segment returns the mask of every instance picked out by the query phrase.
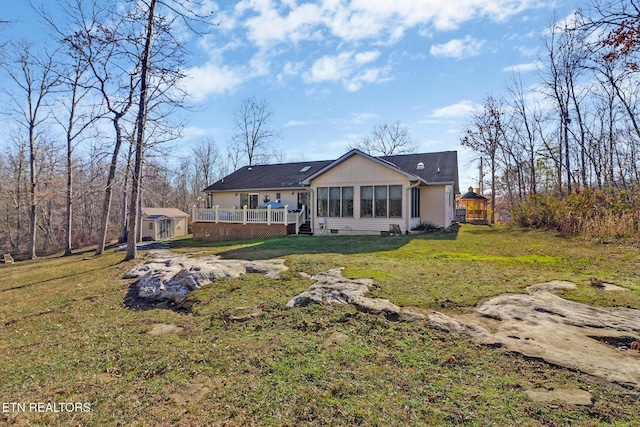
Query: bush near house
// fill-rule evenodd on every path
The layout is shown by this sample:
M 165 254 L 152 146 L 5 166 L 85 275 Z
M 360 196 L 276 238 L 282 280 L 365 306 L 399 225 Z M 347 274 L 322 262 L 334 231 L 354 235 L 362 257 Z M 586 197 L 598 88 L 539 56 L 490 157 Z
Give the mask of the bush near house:
M 413 228 L 412 230 L 430 232 L 434 232 L 443 230 L 443 227 L 438 226 L 432 223 L 427 221 L 428 222 L 422 222 Z

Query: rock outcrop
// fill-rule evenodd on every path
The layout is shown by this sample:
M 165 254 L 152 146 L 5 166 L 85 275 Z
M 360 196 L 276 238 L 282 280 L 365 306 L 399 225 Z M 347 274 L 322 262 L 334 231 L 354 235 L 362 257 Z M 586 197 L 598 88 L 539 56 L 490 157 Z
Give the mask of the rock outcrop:
M 409 321 L 426 319 L 424 315 L 398 306 L 385 299 L 371 298 L 363 296 L 369 291 L 369 287 L 373 285 L 373 279 L 347 279 L 342 276 L 342 268 L 336 268 L 309 277 L 316 281 L 308 290 L 290 299 L 286 305 L 287 308 L 312 304 L 330 305 L 335 304 L 352 304 L 359 310 L 381 316 L 394 321 Z
M 138 297 L 156 301 L 169 301 L 179 305 L 183 302 L 189 293 L 200 288 L 204 285 L 223 277 L 237 277 L 242 274 L 251 273 L 261 273 L 273 278 L 279 278 L 280 273 L 288 269 L 284 264 L 284 260 L 249 261 L 243 260 L 224 260 L 217 256 L 196 256 L 188 254 L 177 254 L 167 250 L 148 251 L 146 255 L 148 260 L 129 271 L 124 277 L 138 279 L 135 285 L 138 290 Z
M 595 307 L 564 299 L 553 293 L 563 289 L 575 288 L 575 284 L 569 282 L 553 281 L 528 287 L 527 294 L 504 294 L 490 299 L 478 305 L 474 313 L 452 317 L 436 312 L 429 315 L 429 322 L 432 326 L 449 331 L 464 334 L 484 344 L 499 345 L 527 356 L 539 358 L 554 364 L 599 377 L 628 388 L 640 389 L 640 353 L 622 343 L 632 342 L 640 336 L 640 311 L 627 308 L 605 307 Z

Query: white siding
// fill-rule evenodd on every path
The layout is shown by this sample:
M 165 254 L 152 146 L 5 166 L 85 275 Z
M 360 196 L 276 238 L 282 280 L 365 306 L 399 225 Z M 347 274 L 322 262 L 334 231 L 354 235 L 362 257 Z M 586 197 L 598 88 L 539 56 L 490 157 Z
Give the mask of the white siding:
M 325 173 L 311 181 L 312 190 L 313 206 L 317 197 L 317 187 L 326 187 L 352 186 L 354 190 L 354 214 L 353 218 L 335 217 L 325 217 L 325 231 L 321 231 L 318 219 L 315 211 L 312 212 L 314 218 L 313 223 L 314 233 L 322 235 L 330 235 L 332 229 L 339 234 L 378 234 L 389 231 L 389 225 L 394 224 L 399 225 L 403 234 L 407 229 L 408 204 L 405 199 L 410 196 L 407 190 L 409 182 L 405 175 L 360 156 L 356 155 L 344 161 Z M 376 185 L 402 185 L 402 217 L 382 218 L 360 218 L 360 186 L 374 186 Z
M 212 206 L 218 206 L 222 208 L 241 208 L 240 203 L 240 192 L 216 192 L 211 194 L 211 202 Z
M 174 222 L 175 226 L 174 235 L 176 237 L 186 236 L 188 231 L 188 223 L 187 218 L 174 218 Z
M 446 223 L 445 207 L 446 199 L 446 186 L 442 185 L 443 186 L 421 186 L 420 211 L 420 218 L 421 222 L 430 222 L 436 225 L 444 227 L 448 226 Z
M 445 222 L 444 227 L 447 228 L 451 226 L 454 220 L 455 214 L 455 205 L 454 201 L 455 197 L 454 191 L 452 185 L 447 185 L 445 192 L 445 198 L 446 198 L 444 206 L 445 208 Z

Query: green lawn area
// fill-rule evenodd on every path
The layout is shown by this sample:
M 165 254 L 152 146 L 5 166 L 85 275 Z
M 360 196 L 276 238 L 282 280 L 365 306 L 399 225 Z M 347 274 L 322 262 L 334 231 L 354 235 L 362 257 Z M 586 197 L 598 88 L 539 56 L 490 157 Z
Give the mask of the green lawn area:
M 464 337 L 431 329 L 424 323 L 396 323 L 356 311 L 351 306 L 327 307 L 313 306 L 284 310 L 286 301 L 313 283 L 297 273 L 313 273 L 342 266 L 346 277 L 375 279 L 371 295 L 422 311 L 466 312 L 483 299 L 506 292 L 522 292 L 526 286 L 554 279 L 574 281 L 579 288 L 564 293 L 563 297 L 596 305 L 640 308 L 640 253 L 636 247 L 598 244 L 548 233 L 511 228 L 464 225 L 449 232 L 406 236 L 296 236 L 258 241 L 206 244 L 185 239 L 172 242 L 173 251 L 246 259 L 284 258 L 289 268 L 278 281 L 256 274 L 217 281 L 190 295 L 191 311 L 156 309 L 133 311 L 122 304 L 133 281 L 121 276 L 140 261 L 122 262 L 123 254 L 110 251 L 98 258 L 89 253 L 0 265 L 0 400 L 4 403 L 88 402 L 89 412 L 57 413 L 0 411 L 0 425 L 124 425 L 158 426 L 223 425 L 381 425 L 561 426 L 640 425 L 638 391 L 628 392 L 575 372 L 495 348 L 479 346 Z M 526 398 L 526 389 L 576 387 L 592 392 L 593 405 L 539 404 Z M 245 322 L 229 321 L 230 310 L 239 307 L 261 309 L 262 316 Z M 588 284 L 592 278 L 632 289 L 627 292 L 600 292 Z M 147 334 L 155 323 L 176 324 L 182 332 L 156 336 Z M 340 346 L 326 346 L 327 339 L 337 332 L 347 336 Z

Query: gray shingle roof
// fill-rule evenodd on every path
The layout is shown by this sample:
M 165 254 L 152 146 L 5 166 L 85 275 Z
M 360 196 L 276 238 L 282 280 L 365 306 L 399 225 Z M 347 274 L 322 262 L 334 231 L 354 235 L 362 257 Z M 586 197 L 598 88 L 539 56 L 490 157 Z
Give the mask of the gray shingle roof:
M 446 152 L 422 153 L 418 153 L 389 156 L 381 156 L 381 158 L 395 165 L 398 169 L 418 176 L 430 184 L 437 183 L 455 183 L 454 193 L 459 193 L 458 184 L 458 172 L 457 151 L 444 151 Z M 424 169 L 418 169 L 419 162 L 424 165 Z
M 215 191 L 234 191 L 247 190 L 301 188 L 301 181 L 317 173 L 322 169 L 332 164 L 335 160 L 259 165 L 248 167 L 243 167 L 206 188 L 204 192 Z M 431 153 L 419 153 L 389 156 L 381 156 L 380 159 L 390 164 L 390 166 L 421 178 L 429 184 L 438 183 L 454 183 L 454 192 L 459 193 L 458 186 L 457 152 L 453 151 Z M 424 168 L 418 169 L 419 162 L 423 164 Z M 311 167 L 304 170 L 306 165 Z
M 305 178 L 334 161 L 332 160 L 289 163 L 248 166 L 243 167 L 218 181 L 205 189 L 204 192 L 215 191 L 229 191 L 238 190 L 302 188 L 300 182 Z M 311 166 L 304 172 L 299 172 L 306 166 Z

